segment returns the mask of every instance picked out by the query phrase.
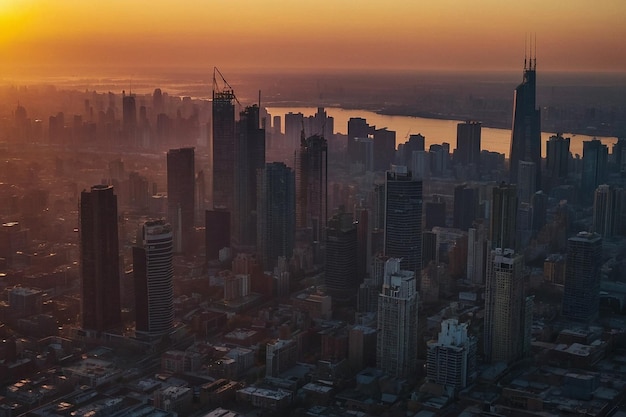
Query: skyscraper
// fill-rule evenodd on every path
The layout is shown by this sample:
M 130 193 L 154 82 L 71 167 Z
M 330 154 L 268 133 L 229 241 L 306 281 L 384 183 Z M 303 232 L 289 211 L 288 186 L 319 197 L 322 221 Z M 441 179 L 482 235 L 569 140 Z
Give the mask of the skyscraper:
M 467 122 L 457 124 L 457 142 L 456 149 L 454 153 L 454 160 L 455 164 L 460 164 L 464 165 L 473 164 L 478 167 L 480 163 L 481 141 L 481 123 L 474 121 L 465 121 Z
M 493 188 L 492 193 L 492 205 L 490 233 L 491 249 L 501 248 L 516 249 L 516 232 L 517 210 L 518 207 L 516 185 L 502 183 L 498 186 Z
M 497 248 L 491 252 L 487 267 L 487 273 L 485 293 L 485 312 L 484 343 L 485 359 L 489 362 L 503 362 L 508 363 L 521 358 L 524 353 L 524 348 L 526 333 L 525 326 L 531 324 L 526 321 L 526 298 L 524 294 L 524 280 L 523 275 L 524 259 L 522 254 L 516 254 L 513 250 Z
M 516 87 L 514 96 L 513 119 L 511 134 L 510 159 L 510 183 L 517 184 L 518 180 L 518 163 L 521 161 L 535 162 L 536 177 L 536 191 L 541 188 L 541 152 L 540 119 L 540 111 L 536 106 L 536 58 L 525 60 L 524 67 L 523 80 L 521 84 Z
M 414 375 L 417 365 L 418 298 L 415 272 L 400 269 L 400 259 L 392 258 L 385 263 L 384 280 L 381 292 L 378 299 L 377 367 L 387 374 L 396 377 L 405 377 Z
M 356 296 L 357 289 L 363 277 L 357 276 L 357 229 L 353 219 L 352 213 L 339 212 L 328 220 L 326 251 L 327 249 L 325 276 L 325 284 L 334 301 L 335 300 L 348 300 Z
M 231 216 L 229 211 L 221 211 L 205 210 L 205 231 L 206 261 L 208 261 L 219 259 L 219 254 L 220 250 L 231 247 L 230 238 L 231 240 Z
M 605 183 L 607 178 L 607 171 L 608 149 L 606 145 L 602 144 L 600 140 L 583 141 L 583 167 L 581 181 L 581 194 L 586 201 L 590 203 L 594 191 L 598 185 Z
M 568 238 L 565 281 L 563 297 L 562 312 L 563 316 L 569 319 L 579 321 L 589 321 L 597 318 L 599 310 L 600 278 L 602 258 L 602 238 L 596 233 L 579 232 L 577 236 Z
M 411 172 L 403 166 L 392 166 L 392 170 L 386 172 L 385 195 L 384 251 L 387 256 L 401 259 L 401 269 L 411 271 L 421 275 L 422 263 L 421 257 L 422 253 L 422 181 L 417 181 L 412 178 Z
M 265 168 L 265 129 L 259 128 L 259 109 L 256 105 L 247 108 L 240 114 L 240 118 L 236 125 L 237 137 L 235 149 L 235 157 L 236 163 L 234 171 L 235 188 L 234 211 L 233 232 L 234 242 L 238 247 L 253 246 L 256 242 L 257 170 Z
M 194 219 L 195 199 L 195 167 L 194 148 L 181 148 L 179 149 L 170 149 L 167 154 L 167 180 L 168 202 L 168 220 L 172 226 L 174 243 L 174 253 L 189 252 L 193 246 Z
M 613 236 L 615 229 L 615 217 L 621 214 L 615 210 L 616 198 L 615 190 L 610 186 L 606 184 L 602 184 L 596 189 L 594 194 L 593 215 L 593 221 L 594 231 L 598 233 L 604 238 Z
M 95 185 L 88 191 L 82 191 L 80 203 L 80 261 L 81 283 L 81 322 L 83 329 L 101 332 L 121 325 L 119 248 L 117 214 L 117 196 L 113 193 L 113 186 L 101 185 Z
M 137 118 L 136 105 L 135 100 L 135 96 L 131 94 L 128 95 L 127 96 L 123 90 L 122 102 L 123 108 L 123 132 L 125 141 L 125 145 L 129 146 L 133 146 L 137 145 L 136 140 Z
M 537 190 L 536 183 L 536 168 L 534 162 L 524 161 L 519 161 L 518 166 L 518 180 L 517 184 L 518 196 L 518 203 L 523 203 L 530 204 L 533 196 Z
M 388 130 L 387 128 L 383 128 L 374 130 L 373 139 L 374 170 L 379 171 L 384 171 L 389 169 L 391 164 L 394 162 L 396 146 L 396 132 Z
M 347 131 L 348 140 L 347 145 L 348 163 L 365 163 L 366 157 L 363 151 L 365 148 L 359 145 L 358 139 L 364 139 L 368 138 L 372 129 L 371 129 L 365 118 L 350 118 L 348 122 Z
M 323 137 L 315 135 L 305 139 L 302 134 L 300 148 L 296 155 L 296 225 L 298 229 L 309 229 L 311 241 L 324 243 L 326 223 L 328 216 L 327 198 L 328 194 L 328 166 L 327 143 Z
M 233 202 L 235 158 L 235 109 L 234 102 L 236 98 L 233 90 L 229 88 L 217 92 L 214 85 L 212 107 L 213 157 L 213 205 L 215 209 L 231 211 L 233 208 Z
M 568 176 L 568 168 L 570 153 L 570 138 L 563 138 L 561 134 L 559 134 L 550 137 L 546 144 L 546 172 L 550 182 L 550 186 L 557 186 Z
M 453 223 L 454 227 L 465 231 L 470 228 L 479 215 L 479 189 L 474 187 L 468 187 L 468 185 L 464 183 L 459 185 L 454 188 L 454 204 Z M 445 217 L 445 209 L 443 214 Z
M 267 163 L 264 169 L 259 171 L 258 188 L 257 221 L 257 250 L 265 270 L 272 270 L 276 265 L 279 256 L 290 259 L 293 253 L 295 234 L 295 178 L 292 169 L 280 162 Z
M 133 271 L 135 288 L 136 330 L 139 334 L 144 334 L 151 338 L 166 334 L 172 329 L 174 316 L 173 293 L 173 266 L 172 262 L 173 246 L 173 238 L 171 226 L 163 220 L 145 222 L 142 229 L 142 241 L 140 246 L 133 247 Z

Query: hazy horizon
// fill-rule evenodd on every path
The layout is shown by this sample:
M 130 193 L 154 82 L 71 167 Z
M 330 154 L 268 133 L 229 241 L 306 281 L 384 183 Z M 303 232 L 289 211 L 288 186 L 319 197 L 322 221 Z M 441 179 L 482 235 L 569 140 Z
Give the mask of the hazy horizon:
M 5 80 L 19 77 L 76 76 L 103 73 L 134 75 L 152 72 L 154 68 L 176 72 L 207 68 L 209 74 L 214 65 L 225 71 L 285 72 L 354 70 L 381 71 L 522 71 L 525 56 L 536 55 L 540 71 L 597 71 L 615 73 L 626 72 L 626 26 L 626 2 L 612 0 L 593 4 L 584 0 L 572 0 L 565 5 L 532 0 L 512 4 L 491 0 L 473 2 L 441 1 L 434 3 L 399 1 L 390 4 L 377 1 L 356 3 L 347 1 L 285 2 L 277 0 L 249 3 L 241 0 L 219 3 L 196 1 L 173 3 L 163 0 L 129 2 L 114 0 L 97 5 L 67 0 L 5 0 L 0 2 L 0 73 Z

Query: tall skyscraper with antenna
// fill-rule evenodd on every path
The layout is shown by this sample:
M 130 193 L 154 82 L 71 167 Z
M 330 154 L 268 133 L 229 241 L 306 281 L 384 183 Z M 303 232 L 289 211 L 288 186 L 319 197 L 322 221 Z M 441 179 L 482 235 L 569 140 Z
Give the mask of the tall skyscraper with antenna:
M 531 41 L 530 58 L 525 57 L 523 79 L 522 83 L 515 88 L 510 153 L 510 183 L 518 184 L 518 165 L 520 161 L 534 162 L 536 171 L 536 190 L 541 189 L 541 150 L 540 111 L 536 106 L 536 51 L 533 51 L 533 45 Z

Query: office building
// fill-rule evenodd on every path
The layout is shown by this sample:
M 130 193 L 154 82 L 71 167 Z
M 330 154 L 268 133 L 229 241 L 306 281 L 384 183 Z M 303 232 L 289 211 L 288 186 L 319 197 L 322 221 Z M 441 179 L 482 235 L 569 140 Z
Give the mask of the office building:
M 275 267 L 279 257 L 290 259 L 293 254 L 295 238 L 295 177 L 292 169 L 280 162 L 267 163 L 264 169 L 259 171 L 258 188 L 257 223 L 257 250 L 265 270 L 271 270 Z
M 524 63 L 523 82 L 515 88 L 513 118 L 511 133 L 510 160 L 510 184 L 518 184 L 518 165 L 520 161 L 535 162 L 535 172 L 536 188 L 533 192 L 541 188 L 542 183 L 541 178 L 541 145 L 540 112 L 536 105 L 536 58 L 531 58 Z
M 573 320 L 587 322 L 597 318 L 599 310 L 599 301 L 602 255 L 602 239 L 600 235 L 593 233 L 582 232 L 568 239 L 565 280 L 562 309 L 562 315 L 567 318 Z
M 454 188 L 454 204 L 453 227 L 465 231 L 472 227 L 473 223 L 479 216 L 479 189 L 474 187 L 470 187 L 466 184 L 460 184 Z
M 256 245 L 257 180 L 257 170 L 265 168 L 265 129 L 259 127 L 259 109 L 256 105 L 247 108 L 242 112 L 236 126 L 237 139 L 235 149 L 234 190 L 235 194 L 233 212 L 234 218 L 232 223 L 234 244 L 240 249 Z
M 386 127 L 381 129 L 375 129 L 373 136 L 374 169 L 375 171 L 384 171 L 390 169 L 390 165 L 394 162 L 396 147 L 396 132 L 388 130 Z
M 403 149 L 402 148 L 404 159 L 403 163 L 408 167 L 412 165 L 413 152 L 425 152 L 425 137 L 419 133 L 417 134 L 411 134 L 408 140 L 402 145 Z
M 205 210 L 205 240 L 206 262 L 219 259 L 220 251 L 231 246 L 230 241 L 231 234 L 230 230 L 231 216 L 229 211 L 221 211 Z
M 234 176 L 235 163 L 235 108 L 234 103 L 236 99 L 233 89 L 228 88 L 218 91 L 214 87 L 213 91 L 212 112 L 212 126 L 213 140 L 212 144 L 213 168 L 213 208 L 225 211 L 233 211 Z
M 487 255 L 489 251 L 486 230 L 481 224 L 476 228 L 472 228 L 468 229 L 468 243 L 467 266 L 467 281 L 476 285 L 483 285 L 485 276 Z
M 564 138 L 561 134 L 557 134 L 550 137 L 546 143 L 546 175 L 547 175 L 550 187 L 555 187 L 562 184 L 568 175 L 570 152 L 570 138 Z
M 443 387 L 448 392 L 457 393 L 469 385 L 476 376 L 476 363 L 477 343 L 476 338 L 468 334 L 468 323 L 459 324 L 457 319 L 448 319 L 441 322 L 441 330 L 436 340 L 429 341 L 427 345 L 426 377 L 429 382 Z
M 357 252 L 358 248 L 357 235 L 357 228 L 354 222 L 352 213 L 339 212 L 332 217 L 328 221 L 326 248 L 325 284 L 328 291 L 335 301 L 348 301 L 356 297 L 358 287 L 363 277 L 357 276 Z
M 300 140 L 302 133 L 304 125 L 304 115 L 301 113 L 291 113 L 285 114 L 285 146 L 289 151 L 293 153 L 299 148 L 300 144 Z
M 296 365 L 298 349 L 297 343 L 293 340 L 278 339 L 266 344 L 266 377 L 279 377 L 279 375 Z
M 418 296 L 416 279 L 414 271 L 401 270 L 401 259 L 391 258 L 385 264 L 384 280 L 381 292 L 378 298 L 378 328 L 376 361 L 377 367 L 390 376 L 402 378 L 414 376 L 416 371 L 417 363 Z
M 194 220 L 195 198 L 195 165 L 194 148 L 181 148 L 179 149 L 170 149 L 167 153 L 167 180 L 168 202 L 168 220 L 172 227 L 175 253 L 187 253 L 193 249 Z
M 308 230 L 310 242 L 325 242 L 325 230 L 328 217 L 328 207 L 327 203 L 328 191 L 328 164 L 327 143 L 325 138 L 315 135 L 305 139 L 303 134 L 301 141 L 300 148 L 296 155 L 296 225 L 298 229 L 304 229 Z
M 101 332 L 121 326 L 120 290 L 120 270 L 117 213 L 117 199 L 112 186 L 102 185 L 91 186 L 91 191 L 82 191 L 80 202 L 80 265 L 81 287 L 81 324 L 83 329 Z
M 347 131 L 347 148 L 348 160 L 350 164 L 361 163 L 365 164 L 366 156 L 363 147 L 359 145 L 358 139 L 368 139 L 373 130 L 367 123 L 366 119 L 360 118 L 356 118 L 350 118 L 348 122 Z
M 457 139 L 456 149 L 454 153 L 454 164 L 468 165 L 473 163 L 477 168 L 480 164 L 481 140 L 481 123 L 474 121 L 465 121 L 467 122 L 457 124 Z
M 517 185 L 518 197 L 518 203 L 530 204 L 533 196 L 537 190 L 536 181 L 536 170 L 535 163 L 527 161 L 519 161 L 518 166 L 518 181 Z
M 583 141 L 583 164 L 581 182 L 581 190 L 582 198 L 587 202 L 591 202 L 591 197 L 598 185 L 606 183 L 607 177 L 607 171 L 608 149 L 606 145 L 602 144 L 600 140 Z
M 526 302 L 523 271 L 524 263 L 523 255 L 517 254 L 512 250 L 498 248 L 491 251 L 487 267 L 485 295 L 484 356 L 486 361 L 492 363 L 499 362 L 510 363 L 523 357 L 527 331 L 525 326 L 530 324 L 526 319 Z
M 171 226 L 163 220 L 147 221 L 143 226 L 141 246 L 133 247 L 133 271 L 135 290 L 136 333 L 152 338 L 164 335 L 172 330 L 174 317 L 173 292 L 173 236 Z
M 135 146 L 139 144 L 136 143 L 137 117 L 135 98 L 133 94 L 126 95 L 124 90 L 122 95 L 123 115 L 123 125 L 124 145 L 129 146 Z
M 516 232 L 517 210 L 518 206 L 517 199 L 517 190 L 515 185 L 502 183 L 492 189 L 492 206 L 490 222 L 490 233 L 491 249 L 501 248 L 516 249 Z
M 392 166 L 392 170 L 386 172 L 385 195 L 385 207 L 384 252 L 387 257 L 401 258 L 401 269 L 415 272 L 416 274 L 421 274 L 422 263 L 421 259 L 422 251 L 422 182 L 413 179 L 410 171 L 403 166 Z
M 613 236 L 615 231 L 615 219 L 622 213 L 616 212 L 616 190 L 609 185 L 603 184 L 598 187 L 594 192 L 593 215 L 593 230 L 604 238 Z

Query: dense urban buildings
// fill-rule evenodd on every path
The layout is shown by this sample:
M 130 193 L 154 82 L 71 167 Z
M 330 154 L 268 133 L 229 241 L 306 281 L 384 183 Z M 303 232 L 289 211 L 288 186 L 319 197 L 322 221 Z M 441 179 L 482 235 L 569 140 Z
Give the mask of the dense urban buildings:
M 82 191 L 80 199 L 80 265 L 81 287 L 81 325 L 84 330 L 102 332 L 116 328 L 121 325 L 120 289 L 120 270 L 119 253 L 117 197 L 112 186 L 102 185 L 95 185 L 88 191 Z

